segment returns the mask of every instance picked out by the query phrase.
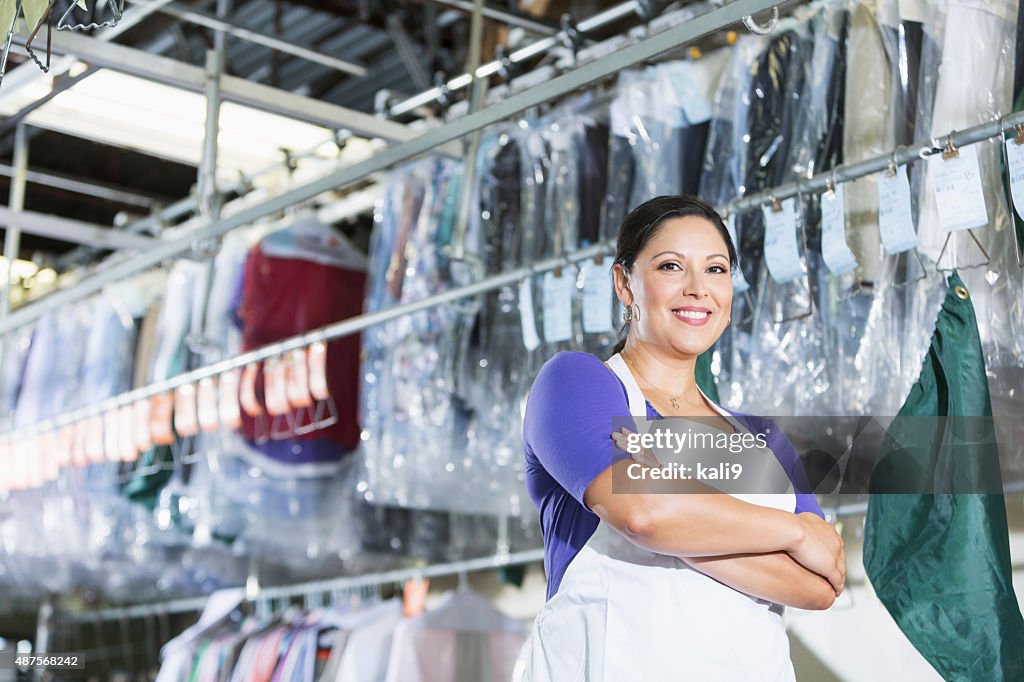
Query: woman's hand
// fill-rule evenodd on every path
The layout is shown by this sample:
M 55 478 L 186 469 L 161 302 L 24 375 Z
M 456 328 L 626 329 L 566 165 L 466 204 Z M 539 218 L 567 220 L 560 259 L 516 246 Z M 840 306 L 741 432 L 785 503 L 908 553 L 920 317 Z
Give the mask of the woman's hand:
M 846 571 L 845 551 L 842 539 L 831 525 L 813 512 L 804 512 L 794 516 L 801 529 L 801 539 L 787 550 L 792 559 L 808 570 L 826 579 L 837 597 L 841 594 L 845 583 Z M 651 450 L 646 448 L 630 456 L 633 460 L 647 466 L 660 468 L 661 464 Z M 628 448 L 630 432 L 624 428 L 610 435 L 618 448 L 625 452 L 629 452 Z
M 805 512 L 795 515 L 803 531 L 803 538 L 787 550 L 793 559 L 808 569 L 828 580 L 837 596 L 842 592 L 846 575 L 846 565 L 844 543 L 832 525 L 813 512 Z
M 661 463 L 650 449 L 644 448 L 636 453 L 629 453 L 629 436 L 633 434 L 625 428 L 621 428 L 618 432 L 612 432 L 611 436 L 617 447 L 621 450 L 630 454 L 633 460 L 645 466 L 654 467 L 662 467 Z

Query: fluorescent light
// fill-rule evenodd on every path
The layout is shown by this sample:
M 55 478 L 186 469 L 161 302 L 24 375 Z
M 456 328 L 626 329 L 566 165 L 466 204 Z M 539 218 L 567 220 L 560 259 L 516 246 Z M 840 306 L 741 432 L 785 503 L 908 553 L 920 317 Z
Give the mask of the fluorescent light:
M 195 166 L 200 163 L 205 131 L 206 101 L 204 95 L 109 70 L 102 70 L 81 81 L 32 112 L 25 120 L 33 125 Z M 218 161 L 218 179 L 226 184 L 236 181 L 240 173 L 251 174 L 283 160 L 282 147 L 299 153 L 334 142 L 332 130 L 230 102 L 221 104 Z M 0 114 L 9 115 L 48 94 L 52 87 L 52 79 L 42 78 L 0 100 Z

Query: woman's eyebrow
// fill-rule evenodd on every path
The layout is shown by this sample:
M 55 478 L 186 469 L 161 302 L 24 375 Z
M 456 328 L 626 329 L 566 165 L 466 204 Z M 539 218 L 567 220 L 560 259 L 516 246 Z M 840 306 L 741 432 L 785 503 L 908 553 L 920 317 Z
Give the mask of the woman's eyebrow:
M 667 254 L 671 254 L 676 255 L 680 257 L 684 257 L 686 255 L 678 251 L 667 250 L 654 255 L 650 260 L 652 261 L 663 255 Z M 711 260 L 712 258 L 719 257 L 727 259 L 729 258 L 726 255 L 721 253 L 715 253 L 707 256 L 705 260 Z

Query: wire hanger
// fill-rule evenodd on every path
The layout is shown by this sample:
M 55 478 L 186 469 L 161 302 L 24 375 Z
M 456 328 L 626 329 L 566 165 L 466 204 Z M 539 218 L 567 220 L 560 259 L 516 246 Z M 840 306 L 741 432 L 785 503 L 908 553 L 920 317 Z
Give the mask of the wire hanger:
M 85 0 L 71 1 L 68 8 L 57 23 L 57 30 L 84 31 L 117 26 L 121 19 L 123 14 L 123 10 L 124 0 L 107 0 L 106 4 L 110 7 L 111 13 L 111 18 L 99 23 L 91 22 L 86 24 L 78 23 L 71 23 L 71 17 L 76 7 L 86 10 Z

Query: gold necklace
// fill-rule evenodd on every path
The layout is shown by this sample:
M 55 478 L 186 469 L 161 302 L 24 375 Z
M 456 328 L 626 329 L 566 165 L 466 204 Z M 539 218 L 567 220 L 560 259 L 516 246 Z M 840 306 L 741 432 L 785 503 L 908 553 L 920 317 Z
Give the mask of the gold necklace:
M 656 386 L 642 374 L 634 364 L 633 362 L 623 355 L 623 358 L 631 368 L 634 371 L 651 387 L 668 397 L 673 408 L 678 410 L 680 406 L 678 399 L 682 396 L 685 391 L 674 397 Z

